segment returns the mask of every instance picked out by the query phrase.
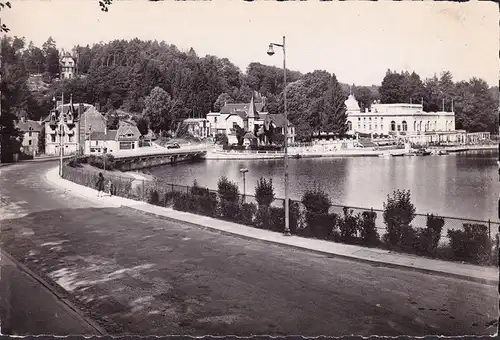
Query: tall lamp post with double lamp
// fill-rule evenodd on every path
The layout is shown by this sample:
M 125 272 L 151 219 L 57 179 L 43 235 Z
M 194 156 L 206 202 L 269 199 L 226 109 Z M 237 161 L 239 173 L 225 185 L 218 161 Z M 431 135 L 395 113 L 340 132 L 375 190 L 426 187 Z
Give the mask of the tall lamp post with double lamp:
M 285 123 L 284 134 L 284 175 L 285 197 L 285 224 L 284 235 L 291 236 L 289 225 L 289 202 L 288 163 L 288 128 L 287 109 L 286 86 L 287 83 L 286 78 L 286 53 L 285 36 L 283 36 L 283 40 L 282 44 L 274 43 L 269 43 L 269 48 L 267 54 L 272 57 L 275 53 L 273 47 L 276 46 L 283 48 L 283 60 L 284 82 L 283 96 L 284 98 L 284 119 Z

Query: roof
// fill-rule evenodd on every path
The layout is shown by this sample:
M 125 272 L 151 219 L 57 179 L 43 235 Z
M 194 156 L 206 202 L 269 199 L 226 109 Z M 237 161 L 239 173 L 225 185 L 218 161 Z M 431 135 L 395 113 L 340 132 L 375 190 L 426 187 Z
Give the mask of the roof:
M 247 103 L 230 103 L 232 104 L 227 104 L 222 107 L 220 111 L 221 114 L 230 114 L 237 110 L 241 110 L 247 112 L 251 104 Z M 254 103 L 256 113 L 261 112 L 264 107 L 263 103 Z
M 253 133 L 249 132 L 247 132 L 244 136 L 243 138 L 246 139 L 256 139 L 255 135 Z
M 116 140 L 117 130 L 108 130 L 107 133 L 99 132 L 92 132 L 90 138 L 92 140 L 100 140 L 98 141 L 107 140 Z
M 207 119 L 205 118 L 188 118 L 183 121 L 185 123 L 196 123 L 203 122 L 205 121 L 206 123 Z
M 274 122 L 272 123 L 277 127 L 284 127 L 285 125 L 285 119 L 283 114 L 268 114 L 266 117 L 266 121 Z M 291 126 L 290 121 L 288 121 L 288 126 Z
M 79 117 L 79 106 L 83 104 L 83 113 L 88 112 L 86 111 L 90 109 L 89 108 L 93 107 L 92 105 L 83 103 L 77 103 L 60 105 L 55 109 L 59 112 L 58 113 L 62 111 L 65 114 L 72 110 L 75 119 Z M 52 114 L 50 114 L 42 121 L 47 123 L 50 119 L 50 115 Z M 58 117 L 58 114 L 55 116 Z
M 31 120 L 23 120 L 25 121 L 20 120 L 17 124 L 17 128 L 22 131 L 25 132 L 31 131 L 40 132 L 42 128 L 42 126 L 39 122 Z

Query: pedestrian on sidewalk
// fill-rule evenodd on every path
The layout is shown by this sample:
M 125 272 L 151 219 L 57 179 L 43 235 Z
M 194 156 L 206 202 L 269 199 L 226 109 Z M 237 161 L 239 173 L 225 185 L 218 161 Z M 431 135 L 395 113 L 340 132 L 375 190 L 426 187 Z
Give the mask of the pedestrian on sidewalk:
M 98 192 L 98 197 L 101 197 L 101 192 L 105 191 L 104 190 L 104 177 L 102 173 L 100 172 L 99 171 L 97 183 L 96 184 Z

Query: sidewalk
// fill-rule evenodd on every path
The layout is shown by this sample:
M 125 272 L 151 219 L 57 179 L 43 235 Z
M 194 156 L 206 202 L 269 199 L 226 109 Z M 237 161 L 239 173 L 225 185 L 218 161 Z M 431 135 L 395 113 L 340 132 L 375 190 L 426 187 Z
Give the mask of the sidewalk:
M 462 279 L 492 285 L 497 285 L 499 280 L 499 273 L 498 268 L 490 267 L 483 267 L 474 265 L 430 259 L 407 254 L 395 253 L 387 250 L 357 246 L 295 236 L 285 236 L 279 233 L 259 229 L 209 217 L 178 211 L 120 197 L 104 197 L 98 198 L 96 190 L 79 185 L 59 177 L 57 167 L 46 172 L 45 179 L 50 183 L 83 198 L 109 206 L 118 207 L 122 206 L 134 209 L 153 216 L 185 222 L 196 226 L 218 231 L 251 239 L 256 239 L 266 242 L 283 245 L 313 252 L 328 256 L 345 258 L 382 266 L 401 268 Z
M 105 331 L 81 315 L 79 311 L 68 302 L 58 295 L 45 283 L 28 269 L 5 253 L 1 251 L 0 309 L 2 334 L 7 335 L 106 335 Z

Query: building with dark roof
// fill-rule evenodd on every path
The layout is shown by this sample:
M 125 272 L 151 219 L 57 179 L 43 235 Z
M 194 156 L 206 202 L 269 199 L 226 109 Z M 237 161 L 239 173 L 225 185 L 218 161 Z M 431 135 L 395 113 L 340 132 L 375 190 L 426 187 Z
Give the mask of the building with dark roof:
M 23 138 L 21 148 L 21 150 L 23 153 L 35 156 L 41 152 L 43 153 L 43 150 L 40 150 L 38 144 L 40 133 L 43 127 L 43 123 L 40 121 L 35 121 L 26 119 L 23 115 L 17 124 L 18 129 L 23 132 Z
M 247 133 L 255 134 L 263 131 L 264 127 L 268 129 L 271 125 L 283 134 L 285 127 L 284 114 L 275 114 L 271 115 L 266 111 L 265 98 L 259 103 L 255 103 L 253 97 L 249 103 L 236 103 L 226 104 L 221 108 L 220 112 L 211 112 L 206 116 L 209 126 L 209 134 L 213 136 L 220 133 L 226 134 L 230 144 L 237 142 L 236 133 L 236 126 L 243 128 Z M 292 144 L 295 140 L 295 129 L 288 121 L 288 142 Z M 272 118 L 267 118 L 269 116 Z
M 106 118 L 92 105 L 83 103 L 75 104 L 72 103 L 66 104 L 59 103 L 55 109 L 45 118 L 43 122 L 45 130 L 45 153 L 48 155 L 59 155 L 61 146 L 63 149 L 63 154 L 83 153 L 84 149 L 84 141 L 89 138 L 91 132 L 106 132 Z M 59 135 L 62 131 L 62 137 Z
M 123 150 L 132 150 L 138 148 L 141 134 L 136 126 L 125 123 L 122 123 L 117 130 L 108 130 L 104 132 L 92 132 L 89 137 L 85 142 L 85 154 L 102 154 L 105 148 L 107 153 L 112 153 Z
M 60 60 L 60 79 L 71 79 L 75 77 L 76 73 L 76 60 L 67 51 L 62 57 Z

